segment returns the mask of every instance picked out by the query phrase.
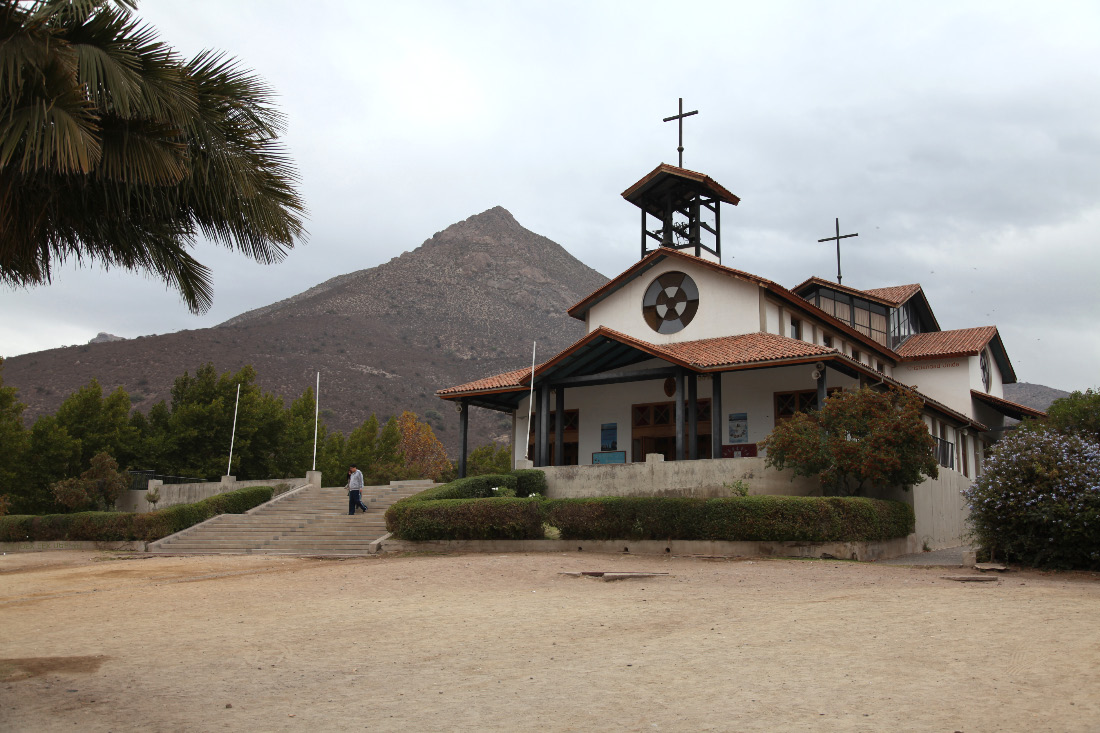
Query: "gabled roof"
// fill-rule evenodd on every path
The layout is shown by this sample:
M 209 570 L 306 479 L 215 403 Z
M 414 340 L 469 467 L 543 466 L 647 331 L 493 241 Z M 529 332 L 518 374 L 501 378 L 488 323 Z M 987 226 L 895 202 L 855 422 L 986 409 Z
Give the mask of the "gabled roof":
M 867 295 L 890 302 L 896 306 L 901 304 L 907 301 L 919 292 L 923 292 L 920 283 L 913 283 L 915 284 L 902 285 L 879 288 L 866 289 L 861 291 Z
M 769 333 L 754 333 L 666 344 L 652 344 L 601 326 L 534 369 L 536 383 L 548 380 L 552 383 L 574 377 L 601 373 L 657 358 L 699 373 L 707 373 L 794 365 L 822 361 L 852 375 L 862 374 L 876 381 L 915 393 L 924 404 L 947 416 L 981 430 L 987 429 L 984 425 L 941 403 L 833 349 Z M 527 394 L 531 384 L 531 367 L 525 367 L 440 391 L 436 394 L 443 399 L 467 399 L 473 404 L 492 409 L 512 409 Z
M 912 299 L 919 296 L 916 302 L 921 313 L 927 317 L 934 330 L 939 330 L 940 326 L 919 283 L 861 290 L 847 286 L 814 276 L 809 278 L 793 288 L 792 291 L 800 296 L 805 297 L 806 292 L 815 287 L 825 287 L 858 297 L 886 306 L 895 308 Z
M 1047 413 L 1001 398 L 974 390 L 971 390 L 972 398 L 985 403 L 1004 415 L 1017 420 L 1021 420 L 1025 417 L 1042 418 L 1047 418 Z
M 659 218 L 664 214 L 663 210 L 654 207 L 654 203 L 666 189 L 672 191 L 674 200 L 680 198 L 678 193 L 686 190 L 707 192 L 720 201 L 735 205 L 739 203 L 739 198 L 705 174 L 662 163 L 649 173 L 622 193 L 623 198 Z
M 823 311 L 797 294 L 770 280 L 674 249 L 662 247 L 649 253 L 629 268 L 571 307 L 567 312 L 570 316 L 584 321 L 588 310 L 649 270 L 666 258 L 679 259 L 730 277 L 758 285 L 795 308 L 821 321 L 850 339 L 861 343 L 873 352 L 884 354 L 889 358 L 896 359 L 894 352 L 873 339 Z
M 1000 371 L 1003 383 L 1010 384 L 1017 382 L 1014 370 L 995 326 L 982 327 L 915 334 L 907 339 L 899 348 L 897 352 L 903 362 L 978 355 L 988 345 Z
M 978 354 L 998 332 L 995 326 L 913 334 L 896 351 L 903 360 L 937 359 L 958 356 L 969 356 Z

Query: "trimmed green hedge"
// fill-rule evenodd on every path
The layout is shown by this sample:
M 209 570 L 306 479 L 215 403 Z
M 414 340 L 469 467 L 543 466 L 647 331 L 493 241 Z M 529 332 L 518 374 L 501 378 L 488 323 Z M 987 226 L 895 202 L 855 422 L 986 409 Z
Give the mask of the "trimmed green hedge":
M 800 541 L 813 542 L 882 540 L 905 536 L 913 532 L 915 521 L 912 508 L 900 502 L 851 497 L 748 496 L 710 499 L 667 497 L 607 497 L 551 500 L 545 503 L 544 520 L 559 530 L 563 539 L 702 540 L 746 541 Z
M 477 540 L 500 539 L 539 539 L 543 537 L 542 518 L 538 501 L 516 498 L 499 498 L 494 500 L 474 499 L 451 499 L 415 502 L 398 502 L 386 512 L 387 527 L 402 539 L 413 541 L 444 539 Z
M 17 515 L 0 517 L 0 542 L 63 541 L 154 541 L 175 533 L 219 514 L 239 514 L 270 500 L 273 494 L 273 487 L 248 487 L 218 495 L 194 503 L 177 505 L 146 513 L 102 512 L 88 512 L 48 515 Z
M 541 522 L 559 529 L 562 539 L 613 540 L 803 541 L 807 542 L 872 541 L 903 537 L 913 532 L 915 521 L 912 508 L 900 502 L 851 497 L 813 497 L 751 496 L 710 499 L 667 497 L 606 497 L 542 501 L 502 500 L 490 502 L 474 499 L 399 501 L 386 512 L 387 528 L 400 539 L 414 541 L 453 539 L 530 539 L 542 537 Z M 518 514 L 517 502 L 528 505 L 527 514 Z M 535 525 L 534 515 L 540 516 L 540 525 Z
M 547 485 L 545 473 L 538 469 L 517 469 L 512 474 L 517 479 L 516 495 L 519 497 L 527 497 L 535 495 L 545 495 L 547 490 Z

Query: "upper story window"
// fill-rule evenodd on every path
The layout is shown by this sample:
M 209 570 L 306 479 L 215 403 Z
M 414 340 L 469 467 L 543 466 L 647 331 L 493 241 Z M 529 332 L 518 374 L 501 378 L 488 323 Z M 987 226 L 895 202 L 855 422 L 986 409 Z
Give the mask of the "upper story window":
M 810 300 L 825 312 L 879 343 L 886 346 L 888 334 L 888 309 L 883 305 L 827 288 L 819 288 Z
M 980 352 L 979 362 L 983 387 L 986 393 L 989 393 L 991 388 L 991 370 L 987 355 L 987 351 L 983 349 L 981 353 Z
M 831 335 L 825 334 L 827 335 L 823 335 L 822 340 L 823 345 L 827 348 L 833 348 L 833 339 Z
M 797 340 L 802 340 L 802 325 L 800 321 L 792 317 L 790 323 L 790 337 Z
M 862 362 L 861 355 L 860 351 L 853 348 L 852 350 L 851 357 L 854 360 L 858 362 Z

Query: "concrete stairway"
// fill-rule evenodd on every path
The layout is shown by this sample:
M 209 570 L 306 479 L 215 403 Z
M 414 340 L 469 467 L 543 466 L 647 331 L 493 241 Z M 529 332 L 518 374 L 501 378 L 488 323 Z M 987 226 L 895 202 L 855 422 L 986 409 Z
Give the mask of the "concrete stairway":
M 283 495 L 244 514 L 224 514 L 151 544 L 148 552 L 167 554 L 243 554 L 362 555 L 370 553 L 370 544 L 386 534 L 384 512 L 394 502 L 433 486 L 430 481 L 404 481 L 385 486 L 365 487 L 362 501 L 370 508 L 365 515 L 360 510 L 353 516 L 347 514 L 347 496 L 344 488 L 307 486 Z

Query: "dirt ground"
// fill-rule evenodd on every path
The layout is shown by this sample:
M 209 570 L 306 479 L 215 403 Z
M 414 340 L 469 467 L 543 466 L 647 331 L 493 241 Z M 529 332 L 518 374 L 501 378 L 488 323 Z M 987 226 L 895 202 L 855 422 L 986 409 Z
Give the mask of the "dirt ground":
M 944 581 L 960 569 L 893 567 L 833 561 L 727 560 L 587 554 L 403 556 L 332 560 L 252 556 L 174 557 L 101 553 L 51 552 L 0 556 L 0 731 L 454 731 L 495 730 L 608 731 L 1100 731 L 1100 576 L 1010 571 L 991 584 Z M 559 574 L 584 570 L 653 571 L 667 576 L 609 582 Z

